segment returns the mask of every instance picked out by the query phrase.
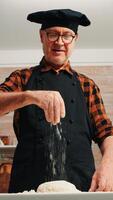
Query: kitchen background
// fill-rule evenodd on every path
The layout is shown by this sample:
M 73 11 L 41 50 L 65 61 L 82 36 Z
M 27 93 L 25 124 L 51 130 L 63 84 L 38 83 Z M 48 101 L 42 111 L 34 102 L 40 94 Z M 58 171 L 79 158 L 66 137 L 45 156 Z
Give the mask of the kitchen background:
M 21 0 L 17 1 L 13 0 L 0 0 L 0 84 L 13 70 L 25 67 L 29 67 L 37 64 L 40 60 L 43 54 L 42 55 L 41 45 L 38 33 L 40 26 L 36 24 L 31 23 L 26 20 L 27 14 L 33 12 L 41 10 L 53 9 L 60 8 L 68 8 L 80 11 L 88 15 L 92 25 L 86 28 L 82 27 L 79 27 L 79 39 L 76 44 L 74 52 L 70 59 L 72 65 L 75 69 L 81 73 L 85 74 L 92 78 L 99 86 L 101 91 L 108 116 L 109 116 L 113 122 L 113 19 L 113 10 L 112 12 L 113 4 L 113 0 L 105 0 L 103 3 L 103 0 L 72 0 L 68 1 L 62 0 L 41 0 L 43 1 L 35 0 L 30 1 L 26 0 Z M 10 176 L 11 166 L 15 146 L 17 142 L 13 131 L 12 122 L 13 116 L 13 112 L 0 118 L 0 137 L 4 143 L 10 147 L 4 146 L 6 147 L 0 146 L 0 192 L 7 192 L 8 185 Z M 98 166 L 101 156 L 97 145 L 93 144 L 93 150 L 95 157 L 96 166 Z

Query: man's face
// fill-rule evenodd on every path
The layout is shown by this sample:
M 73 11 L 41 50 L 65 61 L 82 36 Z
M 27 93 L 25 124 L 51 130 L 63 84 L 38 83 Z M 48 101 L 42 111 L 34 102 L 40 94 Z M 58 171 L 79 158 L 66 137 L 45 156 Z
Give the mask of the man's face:
M 43 49 L 45 58 L 48 62 L 56 66 L 56 65 L 60 66 L 64 64 L 68 59 L 71 54 L 72 50 L 74 46 L 75 40 L 77 39 L 77 35 L 70 29 L 62 27 L 53 27 L 45 30 L 41 30 L 40 33 L 41 41 L 43 45 Z

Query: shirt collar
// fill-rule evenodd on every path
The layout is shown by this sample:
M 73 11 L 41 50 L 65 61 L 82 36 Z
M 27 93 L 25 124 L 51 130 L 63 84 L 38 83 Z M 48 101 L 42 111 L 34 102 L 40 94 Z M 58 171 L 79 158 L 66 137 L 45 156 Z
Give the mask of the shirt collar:
M 70 65 L 70 64 L 69 60 L 66 64 L 63 65 L 59 68 L 58 69 L 56 68 L 46 61 L 44 57 L 43 57 L 40 64 L 41 64 L 42 68 L 41 66 L 41 72 L 46 72 L 52 70 L 56 72 L 58 75 L 59 73 L 59 72 L 63 70 L 67 72 L 72 75 L 73 75 L 73 71 Z

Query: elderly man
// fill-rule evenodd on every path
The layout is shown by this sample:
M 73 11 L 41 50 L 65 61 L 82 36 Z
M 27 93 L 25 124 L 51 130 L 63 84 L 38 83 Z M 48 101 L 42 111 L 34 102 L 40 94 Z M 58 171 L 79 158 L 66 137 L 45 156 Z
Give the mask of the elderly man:
M 9 189 L 9 192 L 20 192 L 25 190 L 36 189 L 40 183 L 53 180 L 66 180 L 74 184 L 80 191 L 113 191 L 113 136 L 113 128 L 111 123 L 106 114 L 98 86 L 89 78 L 74 71 L 70 65 L 69 58 L 78 36 L 77 31 L 79 25 L 86 26 L 90 25 L 90 22 L 86 15 L 79 12 L 67 9 L 60 9 L 56 10 L 42 11 L 30 14 L 27 19 L 33 22 L 42 24 L 40 32 L 41 43 L 42 43 L 44 55 L 39 65 L 28 69 L 17 70 L 10 75 L 0 86 L 0 116 L 14 110 L 14 128 L 16 136 L 18 140 L 18 144 L 15 152 L 13 164 Z M 92 139 L 97 142 L 102 152 L 102 160 L 99 167 L 95 171 L 94 161 L 91 148 Z

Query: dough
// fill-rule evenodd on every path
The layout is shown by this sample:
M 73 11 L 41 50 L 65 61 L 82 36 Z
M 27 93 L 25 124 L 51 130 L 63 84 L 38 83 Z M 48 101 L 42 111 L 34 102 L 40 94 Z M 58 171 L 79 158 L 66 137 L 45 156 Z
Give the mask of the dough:
M 77 190 L 75 186 L 74 184 L 73 186 L 73 184 L 63 180 L 59 180 L 61 181 L 52 181 L 43 183 L 38 186 L 37 191 L 38 192 L 45 193 L 56 192 L 71 193 L 75 193 L 80 192 L 82 191 Z

